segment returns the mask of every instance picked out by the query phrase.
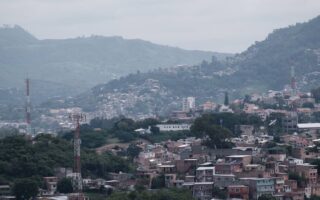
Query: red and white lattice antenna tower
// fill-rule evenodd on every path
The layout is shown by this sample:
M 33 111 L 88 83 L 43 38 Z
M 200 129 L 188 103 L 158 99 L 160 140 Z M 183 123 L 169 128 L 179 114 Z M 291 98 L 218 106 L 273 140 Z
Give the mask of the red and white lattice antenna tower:
M 25 81 L 26 87 L 26 106 L 25 110 L 26 114 L 27 132 L 28 135 L 31 135 L 32 134 L 31 123 L 31 108 L 30 91 L 30 82 L 28 77 Z
M 80 122 L 82 121 L 86 121 L 86 117 L 84 114 L 80 114 L 79 113 L 75 114 L 70 114 L 69 118 L 74 122 L 76 123 L 76 129 L 74 135 L 74 178 L 74 190 L 79 193 L 81 193 L 82 189 L 82 185 L 81 168 L 81 159 L 80 152 L 81 148 L 80 147 L 81 143 L 80 134 Z

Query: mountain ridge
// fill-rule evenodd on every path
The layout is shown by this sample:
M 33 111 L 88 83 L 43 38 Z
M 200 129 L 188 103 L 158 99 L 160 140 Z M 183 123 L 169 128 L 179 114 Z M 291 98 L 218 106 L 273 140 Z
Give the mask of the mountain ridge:
M 6 26 L 0 29 L 0 66 L 4 75 L 0 78 L 6 81 L 0 81 L 1 85 L 9 87 L 16 87 L 15 81 L 8 80 L 8 76 L 12 79 L 16 78 L 20 79 L 27 74 L 32 78 L 47 81 L 51 81 L 66 84 L 70 86 L 81 86 L 87 89 L 97 84 L 106 82 L 113 79 L 139 70 L 144 71 L 150 70 L 161 67 L 169 67 L 181 64 L 190 65 L 196 64 L 208 59 L 214 54 L 223 57 L 230 54 L 215 53 L 207 51 L 188 50 L 184 50 L 180 48 L 161 45 L 139 39 L 126 39 L 116 36 L 109 37 L 103 36 L 80 37 L 68 39 L 49 39 L 39 40 L 19 26 L 10 27 Z M 67 74 L 73 72 L 72 76 Z
M 196 96 L 198 103 L 202 103 L 208 100 L 222 102 L 224 92 L 228 91 L 230 96 L 236 98 L 240 98 L 247 94 L 257 92 L 261 93 L 270 90 L 280 90 L 290 84 L 291 77 L 290 72 L 291 67 L 294 67 L 296 72 L 295 76 L 298 84 L 298 88 L 302 91 L 308 91 L 312 88 L 318 87 L 320 80 L 320 33 L 320 16 L 310 20 L 310 21 L 275 30 L 264 40 L 251 45 L 246 51 L 228 58 L 222 61 L 214 58 L 209 62 L 203 62 L 199 65 L 187 67 L 182 67 L 154 70 L 151 72 L 133 74 L 95 87 L 72 101 L 71 105 L 76 105 L 84 108 L 89 111 L 100 110 L 104 110 L 104 113 L 111 113 L 115 110 L 109 110 L 113 107 L 117 107 L 119 103 L 114 103 L 116 98 L 122 98 L 122 108 L 115 111 L 116 115 L 124 114 L 130 116 L 147 114 L 151 116 L 153 112 L 160 107 L 165 107 L 170 109 L 163 109 L 162 113 L 175 109 L 180 109 L 181 99 L 188 96 Z M 140 106 L 141 102 L 145 102 L 145 109 Z

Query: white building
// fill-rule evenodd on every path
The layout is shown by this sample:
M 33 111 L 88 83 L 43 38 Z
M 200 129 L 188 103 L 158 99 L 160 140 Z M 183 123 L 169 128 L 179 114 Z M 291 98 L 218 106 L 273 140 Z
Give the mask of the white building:
M 191 125 L 189 124 L 159 124 L 155 126 L 158 127 L 160 131 L 160 132 L 171 131 L 177 131 L 190 130 Z
M 206 182 L 213 181 L 213 177 L 215 174 L 215 167 L 211 166 L 207 167 L 198 167 L 196 170 L 196 178 L 198 182 Z
M 189 112 L 190 110 L 194 110 L 196 106 L 195 105 L 195 97 L 186 97 L 188 98 L 183 98 L 182 103 L 182 111 Z

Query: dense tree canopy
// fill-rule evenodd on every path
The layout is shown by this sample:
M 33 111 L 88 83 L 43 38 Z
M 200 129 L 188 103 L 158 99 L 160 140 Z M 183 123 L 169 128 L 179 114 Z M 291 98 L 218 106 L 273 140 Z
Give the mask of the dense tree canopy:
M 73 188 L 71 180 L 67 178 L 64 178 L 60 180 L 59 181 L 57 185 L 57 191 L 60 193 L 69 193 L 73 192 Z
M 32 141 L 30 141 L 21 136 L 8 137 L 0 140 L 0 177 L 10 182 L 22 178 L 31 178 L 37 181 L 39 186 L 43 176 L 53 176 L 55 167 L 59 167 L 72 168 L 73 164 L 73 150 L 72 143 L 60 138 L 54 138 L 49 135 L 39 135 Z M 109 172 L 117 172 L 121 171 L 125 172 L 131 170 L 129 162 L 117 156 L 106 153 L 99 155 L 93 151 L 86 149 L 82 149 L 81 156 L 82 173 L 84 177 L 88 176 L 95 177 L 107 177 Z
M 318 196 L 312 195 L 309 200 L 320 200 L 320 196 Z
M 164 188 L 165 186 L 165 177 L 162 173 L 161 175 L 152 179 L 151 185 L 151 189 L 157 189 Z
M 214 149 L 221 148 L 230 148 L 234 145 L 230 142 L 226 140 L 232 136 L 232 133 L 227 129 L 219 126 L 213 125 L 210 126 L 205 128 L 205 130 L 204 130 L 207 136 L 205 142 L 204 140 L 204 145 Z
M 214 187 L 213 191 L 213 195 L 218 198 L 221 199 L 227 199 L 227 191 L 225 190 L 223 190 L 218 187 Z
M 247 124 L 251 124 L 257 126 L 262 125 L 263 123 L 260 118 L 254 115 L 250 115 L 243 113 L 212 113 L 210 114 L 205 114 L 200 117 L 196 119 L 191 128 L 191 131 L 196 133 L 199 137 L 203 136 L 204 132 L 204 128 L 213 125 L 218 125 L 227 129 L 233 133 L 234 134 L 238 136 L 239 132 L 236 128 L 236 125 Z
M 315 99 L 316 103 L 320 103 L 320 87 L 314 89 L 312 89 L 311 92 L 313 96 Z
M 136 158 L 142 150 L 141 148 L 134 144 L 130 144 L 128 148 L 127 149 L 127 155 L 132 159 Z
M 302 187 L 304 186 L 306 182 L 306 178 L 303 176 L 301 176 L 297 173 L 293 172 L 289 172 L 289 179 L 294 180 L 298 181 L 297 182 L 298 187 Z
M 271 195 L 268 195 L 264 194 L 262 195 L 257 199 L 260 200 L 276 200 L 276 198 Z
M 173 189 L 164 189 L 156 192 L 149 192 L 145 191 L 137 192 L 134 191 L 129 193 L 123 192 L 118 192 L 114 193 L 110 196 L 109 200 L 194 200 L 190 191 L 189 190 Z
M 17 180 L 14 182 L 13 193 L 16 197 L 17 200 L 28 200 L 32 197 L 36 197 L 38 193 L 38 186 L 37 182 L 31 179 L 19 179 L 21 180 Z
M 229 99 L 228 92 L 225 92 L 224 105 L 228 106 L 229 104 Z
M 222 114 L 206 114 L 201 117 L 196 119 L 192 127 L 191 126 L 191 131 L 196 134 L 196 136 L 205 138 L 204 144 L 211 148 L 227 148 L 233 146 L 226 140 L 229 138 L 233 135 L 229 128 L 225 128 L 228 127 L 234 129 L 235 124 L 239 123 L 238 119 L 236 118 L 234 114 L 230 113 L 224 113 Z M 225 126 L 222 124 L 225 123 Z

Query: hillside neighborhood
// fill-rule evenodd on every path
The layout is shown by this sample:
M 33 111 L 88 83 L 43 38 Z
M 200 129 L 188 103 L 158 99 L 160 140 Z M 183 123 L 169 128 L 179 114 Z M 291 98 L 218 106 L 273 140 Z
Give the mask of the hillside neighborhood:
M 85 191 L 99 191 L 108 196 L 113 191 L 130 191 L 138 185 L 148 190 L 157 190 L 163 188 L 172 188 L 185 189 L 191 192 L 193 198 L 201 200 L 218 199 L 262 199 L 262 197 L 284 200 L 291 199 L 297 200 L 310 199 L 320 195 L 320 184 L 318 176 L 320 149 L 319 132 L 320 127 L 319 118 L 320 108 L 318 90 L 314 90 L 310 93 L 301 93 L 293 87 L 282 91 L 270 91 L 262 95 L 256 94 L 248 95 L 244 98 L 230 101 L 226 92 L 223 105 L 208 101 L 200 105 L 196 105 L 196 97 L 184 97 L 180 103 L 181 109 L 170 113 L 167 119 L 163 119 L 156 124 L 142 127 L 136 126 L 134 131 L 138 138 L 131 142 L 135 149 L 135 155 L 131 158 L 136 170 L 129 172 L 110 172 L 107 179 L 100 177 L 93 178 L 83 177 L 82 183 Z M 58 182 L 66 178 L 74 181 L 72 168 L 56 168 L 53 177 L 42 177 L 46 187 L 39 190 L 38 196 L 44 199 L 64 198 L 63 194 L 57 192 Z M 102 154 L 108 152 L 117 156 L 124 151 L 128 151 L 132 146 L 119 144 L 106 147 L 97 148 L 97 153 Z M 190 133 L 174 140 L 170 139 L 157 142 L 152 142 L 141 138 L 146 138 L 159 134 L 164 134 L 174 135 L 183 132 Z M 1 199 L 11 199 L 11 185 L 0 185 L 0 191 Z M 71 110 L 61 111 L 52 112 L 54 118 L 63 121 L 67 121 L 66 113 Z M 230 138 L 225 135 L 219 139 L 214 136 L 222 131 L 230 132 Z M 231 117 L 239 115 L 249 119 L 242 122 Z M 72 193 L 65 196 L 72 200 Z M 206 135 L 201 136 L 195 132 L 202 132 Z M 94 130 L 100 132 L 101 128 L 96 127 Z M 69 128 L 75 127 L 69 121 Z
M 77 1 L 33 0 L 29 1 L 12 0 L 0 2 L 0 200 L 320 200 L 320 0 L 270 0 L 266 1 L 248 0 L 227 1 L 219 0 L 188 1 L 170 0 L 155 1 L 145 0 L 85 0 Z

